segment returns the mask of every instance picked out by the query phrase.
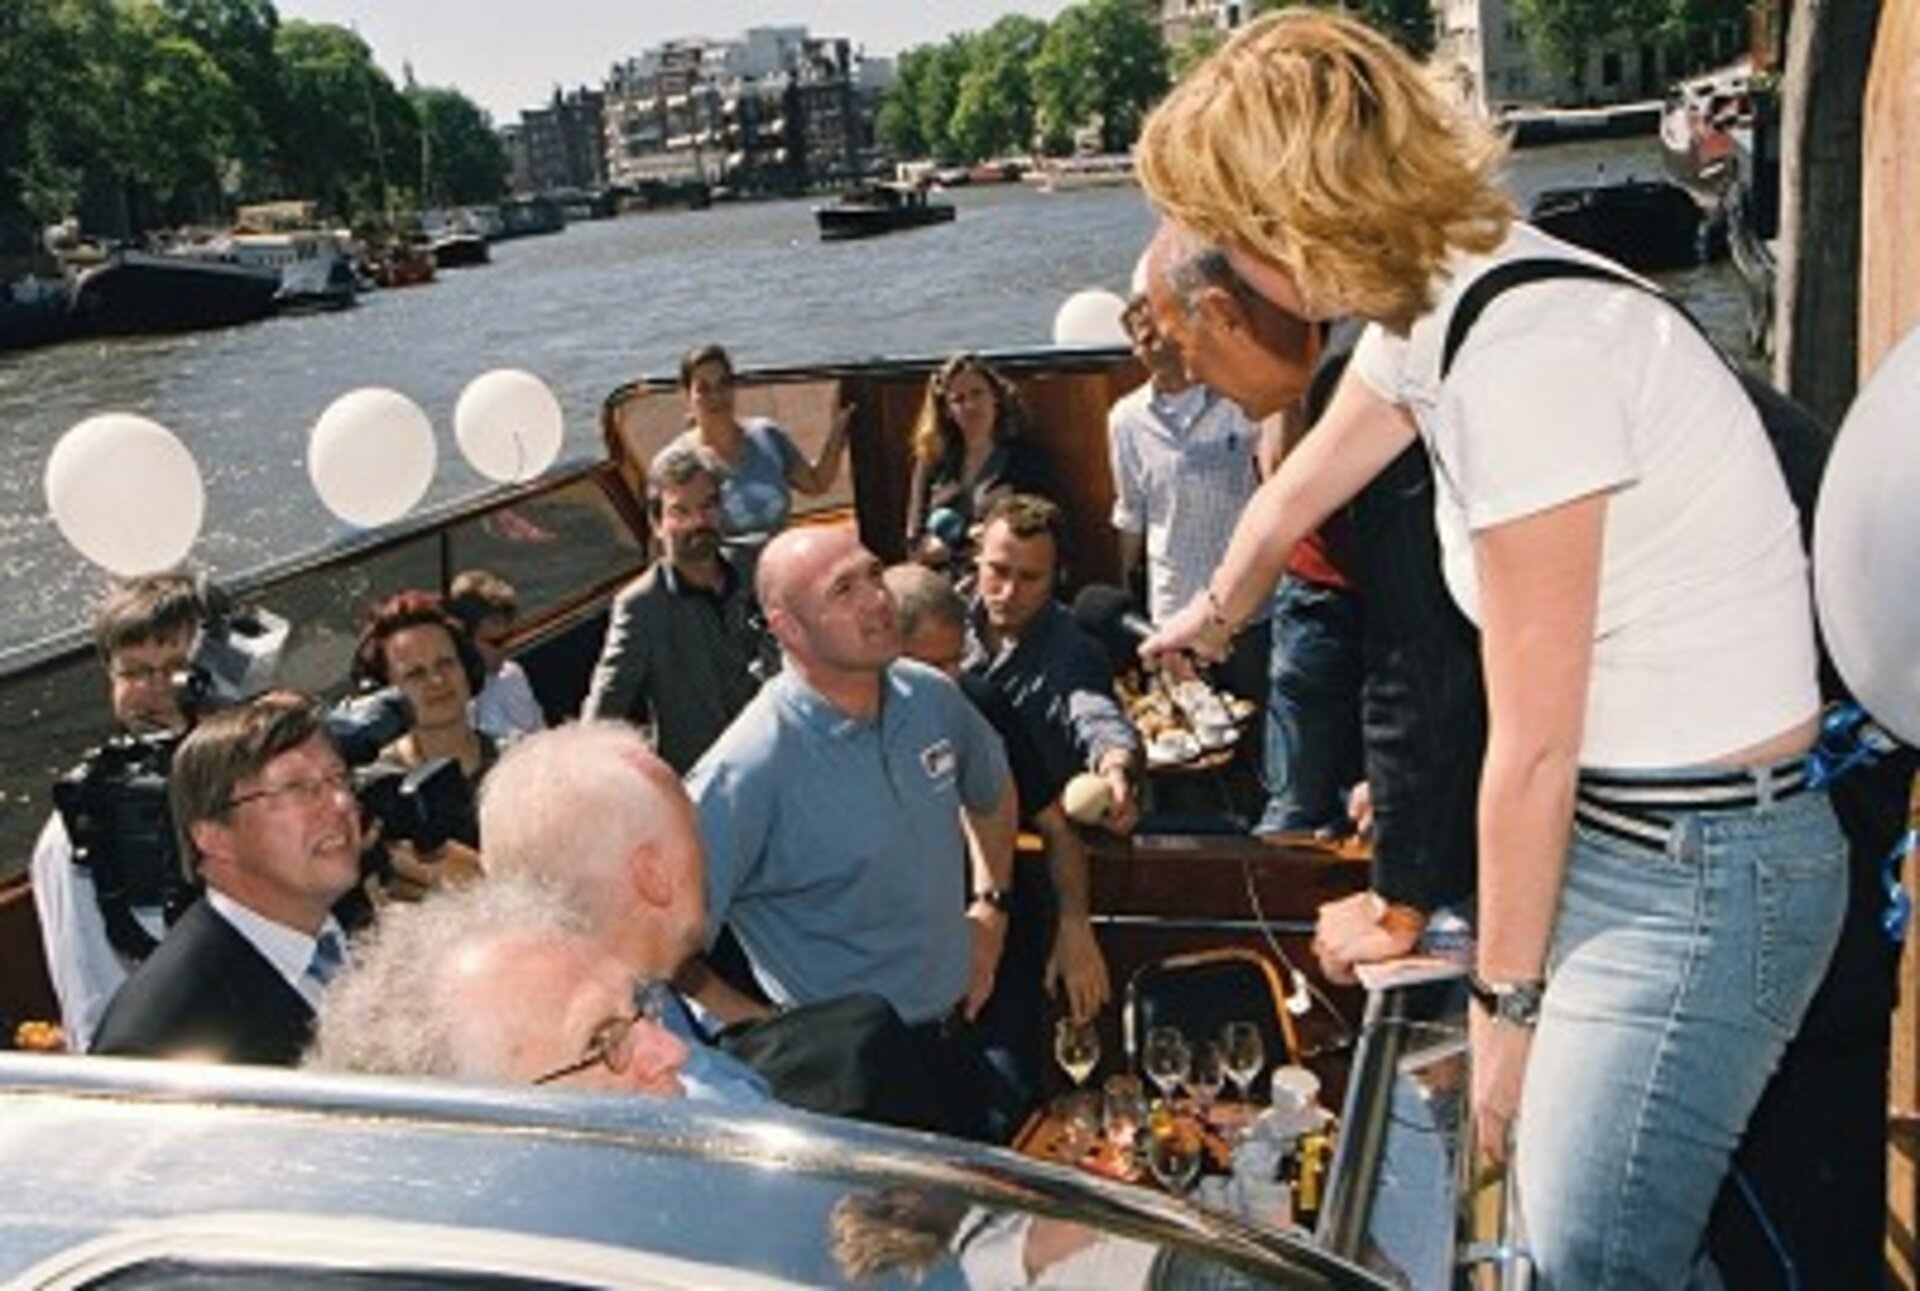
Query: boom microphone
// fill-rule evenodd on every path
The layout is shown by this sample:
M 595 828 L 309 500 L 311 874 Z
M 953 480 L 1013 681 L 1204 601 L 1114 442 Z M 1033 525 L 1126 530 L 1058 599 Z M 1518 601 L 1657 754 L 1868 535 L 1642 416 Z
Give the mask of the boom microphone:
M 1121 589 L 1111 585 L 1089 584 L 1077 594 L 1070 611 L 1079 628 L 1113 648 L 1113 643 L 1121 643 L 1135 647 L 1146 640 L 1154 630 L 1150 622 L 1134 608 L 1130 597 Z

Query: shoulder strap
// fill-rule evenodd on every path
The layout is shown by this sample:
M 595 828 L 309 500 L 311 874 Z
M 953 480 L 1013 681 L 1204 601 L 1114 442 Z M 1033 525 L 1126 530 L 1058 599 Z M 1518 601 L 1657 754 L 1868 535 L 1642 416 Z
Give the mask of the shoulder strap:
M 1510 289 L 1537 281 L 1556 279 L 1575 279 L 1610 282 L 1644 291 L 1668 302 L 1699 330 L 1699 323 L 1678 302 L 1652 286 L 1610 267 L 1582 260 L 1551 258 L 1531 258 L 1503 263 L 1483 274 L 1462 293 L 1449 320 L 1444 340 L 1439 375 L 1444 380 L 1475 321 L 1492 301 Z
M 1554 279 L 1575 279 L 1617 283 L 1652 295 L 1667 303 L 1701 335 L 1714 353 L 1738 381 L 1752 403 L 1778 459 L 1791 496 L 1800 514 L 1804 539 L 1811 551 L 1811 532 L 1819 485 L 1831 447 L 1832 433 L 1819 419 L 1763 380 L 1745 371 L 1715 343 L 1696 317 L 1678 301 L 1652 285 L 1610 267 L 1579 259 L 1533 258 L 1502 263 L 1485 273 L 1462 293 L 1446 328 L 1439 375 L 1443 381 L 1475 320 L 1503 292 L 1532 282 Z

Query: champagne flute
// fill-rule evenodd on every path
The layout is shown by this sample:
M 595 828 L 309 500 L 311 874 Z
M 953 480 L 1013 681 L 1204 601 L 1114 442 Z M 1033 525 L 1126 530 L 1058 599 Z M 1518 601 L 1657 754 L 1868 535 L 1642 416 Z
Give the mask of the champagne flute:
M 1201 1044 L 1193 1053 L 1186 1083 L 1194 1101 L 1196 1113 L 1203 1124 L 1209 1120 L 1212 1107 L 1227 1077 L 1225 1053 L 1219 1042 L 1210 1040 Z
M 1153 1027 L 1148 1032 L 1142 1054 L 1142 1069 L 1160 1092 L 1163 1101 L 1170 1103 L 1176 1090 L 1187 1078 L 1192 1057 L 1184 1036 L 1173 1027 Z
M 1083 1086 L 1097 1066 L 1101 1055 L 1101 1048 L 1098 1030 L 1091 1021 L 1077 1021 L 1070 1016 L 1061 1018 L 1056 1022 L 1054 1052 L 1056 1060 L 1072 1081 L 1076 1088 Z
M 1222 1041 L 1227 1073 L 1235 1085 L 1242 1102 L 1250 1102 L 1252 1086 L 1265 1065 L 1266 1058 L 1262 1036 L 1259 1027 L 1251 1021 L 1229 1021 L 1223 1029 Z

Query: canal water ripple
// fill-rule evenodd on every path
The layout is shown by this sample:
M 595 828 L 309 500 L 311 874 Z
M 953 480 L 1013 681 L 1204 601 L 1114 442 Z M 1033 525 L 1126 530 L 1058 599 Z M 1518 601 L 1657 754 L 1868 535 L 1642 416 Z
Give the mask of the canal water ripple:
M 89 341 L 0 358 L 0 569 L 11 611 L 0 625 L 0 655 L 79 625 L 103 578 L 63 544 L 46 512 L 42 482 L 47 455 L 63 431 L 96 412 L 132 411 L 157 419 L 178 434 L 200 461 L 208 489 L 207 526 L 194 558 L 215 572 L 236 573 L 313 546 L 340 531 L 312 494 L 305 472 L 306 433 L 331 400 L 357 386 L 391 386 L 421 403 L 436 424 L 441 459 L 429 500 L 449 501 L 484 487 L 453 445 L 450 414 L 464 384 L 487 370 L 508 365 L 535 371 L 557 391 L 567 416 L 566 458 L 599 453 L 598 408 L 607 391 L 637 375 L 669 375 L 690 343 L 721 340 L 743 367 L 1045 345 L 1058 304 L 1085 286 L 1123 291 L 1152 220 L 1136 189 L 1050 196 L 1008 185 L 955 191 L 957 222 L 873 241 L 824 245 L 817 241 L 807 202 L 745 204 L 578 224 L 559 235 L 496 245 L 492 266 L 445 273 L 432 287 L 367 294 L 356 309 L 177 337 Z M 1548 185 L 1658 170 L 1648 142 L 1574 146 L 1516 154 L 1509 184 L 1522 199 Z M 1726 339 L 1738 337 L 1742 320 L 1736 285 L 1724 267 L 1689 272 L 1669 282 Z

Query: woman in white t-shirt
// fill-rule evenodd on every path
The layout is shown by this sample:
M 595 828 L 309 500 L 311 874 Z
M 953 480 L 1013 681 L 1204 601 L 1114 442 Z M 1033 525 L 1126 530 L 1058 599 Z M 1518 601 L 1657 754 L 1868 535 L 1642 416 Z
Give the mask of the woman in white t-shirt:
M 1399 49 L 1357 21 L 1298 9 L 1253 22 L 1178 87 L 1148 120 L 1137 155 L 1144 185 L 1170 223 L 1154 245 L 1176 332 L 1196 370 L 1235 360 L 1252 306 L 1303 322 L 1347 313 L 1373 323 L 1325 417 L 1253 499 L 1210 586 L 1148 643 L 1148 654 L 1189 647 L 1215 655 L 1272 588 L 1293 545 L 1419 436 L 1433 460 L 1445 572 L 1454 597 L 1481 629 L 1490 721 L 1479 808 L 1478 941 L 1471 1016 L 1475 1121 L 1484 1147 L 1503 1156 L 1512 1129 L 1521 1202 L 1542 1285 L 1562 1288 L 1681 1287 L 1702 1270 L 1701 1236 L 1734 1145 L 1827 965 L 1844 909 L 1844 845 L 1824 796 L 1807 790 L 1803 766 L 1819 713 L 1811 605 L 1796 516 L 1754 408 L 1716 354 L 1672 308 L 1642 291 L 1606 283 L 1556 281 L 1512 291 L 1490 304 L 1441 378 L 1442 341 L 1460 291 L 1506 260 L 1581 254 L 1517 223 L 1493 180 L 1503 147 L 1488 129 L 1464 121 Z

